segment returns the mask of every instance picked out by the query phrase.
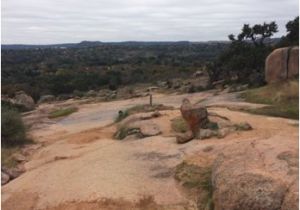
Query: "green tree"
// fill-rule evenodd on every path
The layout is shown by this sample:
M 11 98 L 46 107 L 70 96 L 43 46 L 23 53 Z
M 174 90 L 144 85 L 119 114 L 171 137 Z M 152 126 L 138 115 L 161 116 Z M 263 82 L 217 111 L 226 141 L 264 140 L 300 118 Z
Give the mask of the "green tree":
M 267 38 L 269 38 L 274 35 L 274 33 L 278 32 L 278 28 L 277 24 L 273 21 L 269 23 L 257 24 L 255 24 L 255 25 L 251 27 L 249 24 L 244 24 L 240 34 L 237 35 L 237 40 L 233 34 L 231 34 L 228 36 L 229 40 L 234 41 L 252 41 L 253 44 L 257 46 L 260 45 L 264 45 L 264 40 Z

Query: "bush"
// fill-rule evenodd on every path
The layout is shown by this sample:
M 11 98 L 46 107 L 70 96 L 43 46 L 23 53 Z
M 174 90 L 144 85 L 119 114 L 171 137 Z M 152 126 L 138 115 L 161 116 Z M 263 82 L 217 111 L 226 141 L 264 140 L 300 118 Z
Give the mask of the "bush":
M 173 131 L 180 133 L 184 133 L 188 131 L 189 129 L 188 125 L 185 120 L 181 117 L 176 117 L 178 118 L 174 118 L 171 123 L 171 127 Z
M 2 131 L 1 136 L 1 143 L 4 145 L 11 145 L 9 146 L 24 144 L 26 141 L 25 127 L 21 117 L 19 113 L 14 109 L 12 109 L 4 105 L 4 106 L 1 107 L 1 121 L 2 119 L 1 127 Z

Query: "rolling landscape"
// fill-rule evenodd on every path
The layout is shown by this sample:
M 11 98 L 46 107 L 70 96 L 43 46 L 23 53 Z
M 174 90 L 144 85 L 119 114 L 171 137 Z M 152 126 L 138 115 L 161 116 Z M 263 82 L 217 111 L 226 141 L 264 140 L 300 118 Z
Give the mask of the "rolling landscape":
M 42 30 L 41 34 L 32 34 L 28 44 L 17 44 L 27 37 L 27 31 L 21 37 L 14 34 L 7 38 L 10 30 L 8 23 L 12 24 L 18 16 L 14 16 L 12 21 L 8 21 L 12 13 L 6 12 L 5 30 L 1 46 L 1 206 L 3 210 L 243 210 L 299 210 L 299 16 L 293 17 L 283 23 L 279 16 L 272 21 L 261 21 L 251 25 L 239 19 L 239 31 L 226 28 L 227 37 L 212 39 L 221 41 L 154 41 L 77 41 L 69 34 L 66 42 L 44 42 L 37 40 L 47 37 L 47 33 L 38 27 L 30 27 L 35 30 Z M 23 15 L 28 20 L 38 20 L 32 15 Z M 61 34 L 63 30 L 57 30 L 57 38 L 66 36 Z M 118 36 L 123 37 L 129 32 L 125 30 Z M 107 31 L 115 31 L 104 24 Z M 130 18 L 126 12 L 121 18 Z M 49 17 L 43 16 L 43 21 L 48 21 Z M 96 40 L 87 36 L 85 40 Z M 171 30 L 165 25 L 166 33 Z M 148 26 L 146 32 L 154 29 Z M 55 26 L 59 26 L 59 22 L 55 21 Z M 137 38 L 142 34 L 136 32 Z

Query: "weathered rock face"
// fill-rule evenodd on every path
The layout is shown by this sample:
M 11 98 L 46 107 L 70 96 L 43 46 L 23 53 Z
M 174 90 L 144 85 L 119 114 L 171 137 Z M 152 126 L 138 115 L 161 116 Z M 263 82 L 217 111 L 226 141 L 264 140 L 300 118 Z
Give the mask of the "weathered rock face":
M 197 136 L 200 129 L 202 127 L 208 122 L 208 113 L 206 108 L 198 105 L 192 105 L 188 99 L 183 99 L 183 101 L 182 105 L 180 109 L 182 116 L 187 122 L 194 136 Z
M 288 47 L 284 48 L 280 48 L 273 51 L 267 58 L 265 64 L 265 79 L 268 83 L 272 83 L 280 81 L 291 78 L 299 74 L 299 59 L 298 61 L 299 53 L 299 48 L 297 47 L 293 47 L 291 48 Z
M 34 101 L 31 96 L 27 95 L 25 92 L 21 91 L 20 91 L 16 93 L 15 97 L 12 102 L 15 104 L 20 105 L 26 108 L 26 110 L 33 110 L 35 108 L 35 104 Z
M 239 209 L 248 210 L 271 210 L 294 209 L 298 209 L 298 200 L 297 202 L 298 193 L 297 188 L 292 188 L 293 181 L 296 176 L 289 173 L 284 176 L 290 176 L 289 178 L 280 176 L 273 171 L 282 173 L 286 170 L 284 162 L 278 162 L 278 159 L 275 154 L 271 152 L 268 156 L 269 160 L 264 159 L 267 157 L 266 151 L 262 152 L 262 147 L 263 143 L 257 143 L 253 141 L 245 143 L 232 145 L 223 149 L 214 162 L 212 169 L 212 182 L 214 190 L 213 194 L 213 198 L 215 206 L 215 210 L 241 210 Z M 291 155 L 281 155 L 284 161 L 291 160 Z M 271 154 L 273 159 L 271 162 L 270 157 Z

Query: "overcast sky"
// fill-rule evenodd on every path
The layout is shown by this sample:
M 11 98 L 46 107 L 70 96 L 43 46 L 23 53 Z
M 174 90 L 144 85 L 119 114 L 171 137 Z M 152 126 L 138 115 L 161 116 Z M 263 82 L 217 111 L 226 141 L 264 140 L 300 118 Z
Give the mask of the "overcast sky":
M 184 40 L 193 41 L 222 40 L 227 40 L 227 35 L 231 33 L 237 34 L 244 23 L 248 23 L 252 24 L 272 21 L 276 21 L 279 26 L 279 33 L 275 36 L 279 37 L 285 33 L 285 26 L 286 22 L 295 18 L 298 14 L 298 0 L 2 0 L 2 19 L 1 23 L 2 33 L 2 44 L 42 44 L 75 42 L 79 42 L 83 40 L 96 41 L 180 41 Z

